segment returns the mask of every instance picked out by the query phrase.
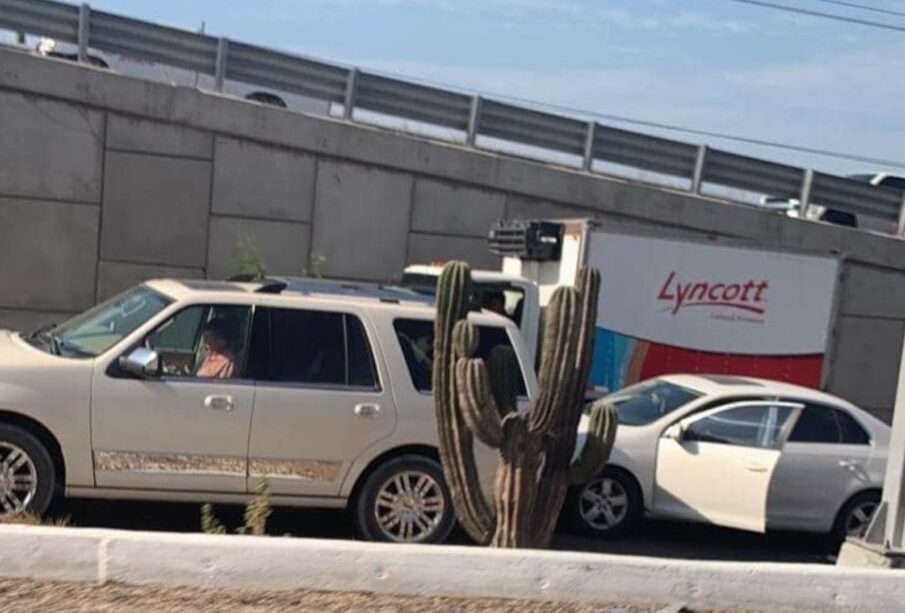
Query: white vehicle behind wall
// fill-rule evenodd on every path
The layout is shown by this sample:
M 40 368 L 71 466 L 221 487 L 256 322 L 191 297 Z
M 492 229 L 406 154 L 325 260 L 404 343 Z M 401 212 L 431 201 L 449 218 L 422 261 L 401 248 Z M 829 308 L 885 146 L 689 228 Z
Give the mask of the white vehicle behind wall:
M 212 91 L 216 89 L 213 76 L 134 57 L 89 48 L 87 58 L 89 64 L 100 68 L 109 69 L 119 74 L 168 83 L 174 85 L 204 89 Z M 330 110 L 329 102 L 227 79 L 223 85 L 223 93 L 259 103 L 297 111 L 328 115 Z M 78 61 L 78 45 L 42 37 L 37 46 L 37 52 L 42 55 L 72 61 Z

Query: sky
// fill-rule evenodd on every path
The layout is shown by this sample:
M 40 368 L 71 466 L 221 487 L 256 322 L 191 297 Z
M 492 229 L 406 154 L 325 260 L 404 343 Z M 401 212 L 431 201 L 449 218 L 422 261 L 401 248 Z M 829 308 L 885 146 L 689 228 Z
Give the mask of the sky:
M 892 160 L 905 167 L 905 31 L 890 31 L 780 12 L 725 0 L 92 0 L 92 8 L 188 29 L 198 29 L 203 23 L 207 33 L 300 54 L 455 86 L 468 91 L 517 97 L 596 112 Z M 693 142 L 706 142 L 726 149 L 839 173 L 882 169 L 879 165 L 826 158 L 685 134 L 635 128 Z M 844 8 L 816 0 L 774 0 L 784 4 L 905 26 L 905 18 Z M 904 13 L 905 0 L 851 0 Z

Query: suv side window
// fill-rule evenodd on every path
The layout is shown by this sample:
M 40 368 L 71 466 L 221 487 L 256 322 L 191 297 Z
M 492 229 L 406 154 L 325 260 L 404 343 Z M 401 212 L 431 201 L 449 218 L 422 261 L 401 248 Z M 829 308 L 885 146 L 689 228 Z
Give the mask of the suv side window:
M 162 375 L 174 377 L 215 378 L 243 378 L 251 308 L 245 306 L 223 305 L 194 305 L 181 310 L 148 335 L 145 341 L 146 346 L 156 351 L 160 357 Z
M 869 444 L 870 437 L 860 424 L 846 412 L 833 407 L 811 404 L 807 404 L 803 410 L 789 438 L 789 442 L 804 443 L 853 444 Z
M 760 405 L 739 406 L 720 411 L 700 419 L 689 425 L 684 434 L 684 440 L 769 449 L 775 448 L 784 424 L 791 414 L 791 408 L 783 406 Z
M 419 392 L 432 392 L 432 376 L 434 333 L 434 322 L 429 320 L 397 319 L 394 323 L 394 329 L 408 368 L 413 385 Z M 492 350 L 498 346 L 512 346 L 505 328 L 497 326 L 478 326 L 479 336 L 479 345 L 475 356 L 487 360 Z M 526 396 L 528 391 L 521 373 L 517 382 L 519 396 Z
M 268 308 L 259 310 L 262 315 L 256 319 L 256 332 L 252 350 L 256 378 L 268 381 L 320 385 L 377 388 L 377 380 L 372 351 L 361 321 L 355 316 L 342 313 L 297 309 Z

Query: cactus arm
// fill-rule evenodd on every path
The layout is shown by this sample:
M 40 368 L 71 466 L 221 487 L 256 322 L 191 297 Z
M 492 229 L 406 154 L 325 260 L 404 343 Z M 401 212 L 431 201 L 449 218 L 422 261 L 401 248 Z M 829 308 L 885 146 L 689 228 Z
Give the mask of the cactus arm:
M 532 433 L 543 434 L 550 432 L 573 395 L 568 386 L 576 384 L 574 362 L 577 356 L 577 343 L 578 337 L 575 325 L 578 314 L 578 293 L 572 288 L 560 287 L 554 293 L 546 313 L 538 384 L 540 392 L 530 414 L 529 428 Z
M 589 428 L 585 445 L 579 457 L 569 468 L 569 480 L 571 485 L 580 485 L 588 483 L 602 472 L 608 460 L 614 444 L 617 427 L 617 418 L 615 407 L 610 403 L 597 402 L 592 406 Z
M 522 376 L 519 363 L 514 349 L 508 345 L 498 345 L 491 350 L 487 364 L 491 392 L 495 401 L 501 420 L 509 414 L 518 411 L 518 394 Z
M 573 324 L 576 329 L 577 346 L 573 355 L 572 372 L 575 379 L 569 390 L 570 395 L 554 426 L 545 438 L 544 454 L 545 460 L 539 479 L 538 499 L 546 503 L 535 508 L 534 523 L 536 527 L 537 546 L 546 546 L 551 541 L 569 484 L 569 469 L 574 453 L 578 426 L 592 360 L 596 331 L 597 309 L 601 274 L 595 268 L 583 267 L 579 272 L 576 285 L 580 303 L 579 314 Z
M 458 405 L 458 394 L 455 376 L 454 332 L 457 324 L 466 318 L 472 278 L 468 265 L 462 262 L 452 262 L 445 268 L 438 281 L 436 307 L 434 358 L 432 377 L 437 430 L 441 463 L 458 521 L 473 540 L 485 545 L 492 539 L 496 524 L 493 509 L 483 495 L 473 450 L 473 437 Z M 477 346 L 475 339 L 464 347 Z M 459 344 L 469 339 L 459 339 Z
M 496 401 L 492 393 L 487 371 L 484 361 L 479 358 L 460 358 L 456 365 L 456 376 L 459 386 L 458 391 L 460 408 L 465 421 L 472 433 L 485 444 L 493 448 L 499 448 L 502 442 L 503 430 Z

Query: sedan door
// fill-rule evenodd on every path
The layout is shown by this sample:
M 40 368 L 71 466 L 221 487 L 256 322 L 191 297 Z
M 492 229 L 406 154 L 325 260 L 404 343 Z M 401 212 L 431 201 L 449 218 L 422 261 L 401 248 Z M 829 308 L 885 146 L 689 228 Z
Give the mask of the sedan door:
M 391 434 L 396 426 L 395 404 L 384 373 L 377 360 L 362 317 L 357 313 L 310 309 L 258 308 L 255 325 L 257 332 L 253 340 L 252 359 L 258 366 L 256 396 L 249 445 L 249 489 L 253 491 L 260 479 L 266 479 L 273 495 L 338 497 L 343 480 L 353 462 L 370 447 Z
M 853 495 L 876 486 L 872 481 L 870 474 L 873 446 L 870 436 L 862 425 L 845 410 L 813 403 L 808 403 L 800 414 L 783 449 L 783 453 L 776 470 L 768 502 L 768 522 L 770 527 L 825 532 L 832 530 L 836 515 L 843 504 Z M 866 529 L 870 516 L 859 517 L 861 524 L 852 529 Z
M 758 532 L 765 532 L 767 501 L 771 479 L 780 456 L 780 449 L 787 434 L 791 417 L 802 408 L 800 404 L 777 402 L 738 402 L 713 409 L 686 419 L 667 429 L 658 442 L 654 499 L 653 506 L 656 514 Z

